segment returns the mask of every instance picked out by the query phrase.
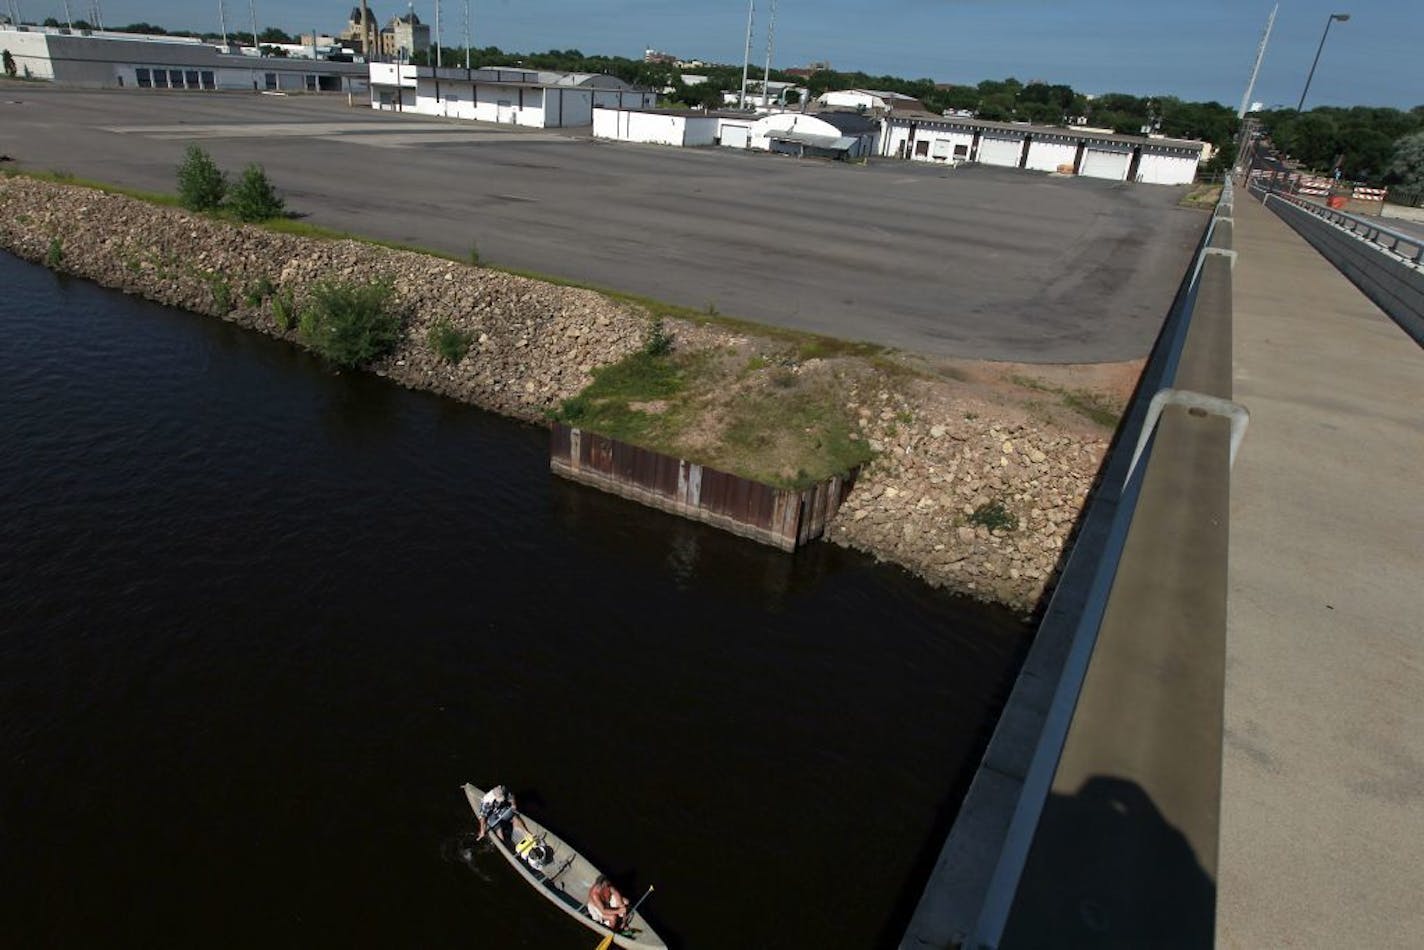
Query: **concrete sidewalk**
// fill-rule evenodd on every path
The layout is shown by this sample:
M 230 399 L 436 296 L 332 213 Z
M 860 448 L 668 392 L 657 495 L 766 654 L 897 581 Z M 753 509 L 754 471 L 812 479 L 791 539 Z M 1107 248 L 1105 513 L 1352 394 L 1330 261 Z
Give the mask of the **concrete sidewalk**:
M 1220 947 L 1424 947 L 1424 404 L 1424 351 L 1282 221 L 1243 194 L 1235 207 L 1235 398 L 1251 408 L 1251 422 L 1232 479 L 1224 763 L 1217 929 Z

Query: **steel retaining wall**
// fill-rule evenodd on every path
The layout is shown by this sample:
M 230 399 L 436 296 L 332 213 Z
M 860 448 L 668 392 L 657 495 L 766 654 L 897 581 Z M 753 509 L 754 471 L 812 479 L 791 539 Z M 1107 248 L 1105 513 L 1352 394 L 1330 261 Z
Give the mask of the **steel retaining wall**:
M 1291 197 L 1253 188 L 1264 204 L 1296 231 L 1389 316 L 1419 345 L 1424 346 L 1424 240 L 1394 231 L 1340 211 L 1316 206 Z
M 555 422 L 551 429 L 551 471 L 560 476 L 790 552 L 808 542 L 820 538 L 853 487 L 857 472 L 832 477 L 803 490 L 782 489 Z

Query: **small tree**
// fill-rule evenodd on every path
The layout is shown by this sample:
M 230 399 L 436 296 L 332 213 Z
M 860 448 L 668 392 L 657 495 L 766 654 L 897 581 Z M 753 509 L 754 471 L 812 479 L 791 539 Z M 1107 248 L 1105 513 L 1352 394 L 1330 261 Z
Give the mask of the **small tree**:
M 227 187 L 226 178 L 206 152 L 196 145 L 189 145 L 177 173 L 180 204 L 191 211 L 208 211 L 217 209 L 222 203 Z
M 320 354 L 339 366 L 350 368 L 358 367 L 390 352 L 401 338 L 401 319 L 391 308 L 392 287 L 387 281 L 365 284 L 325 283 L 314 288 L 310 305 L 301 314 L 298 329 L 303 340 Z
M 243 172 L 240 178 L 229 194 L 228 206 L 239 219 L 246 222 L 258 222 L 280 217 L 285 211 L 284 201 L 275 191 L 260 164 L 250 164 Z
M 0 55 L 0 60 L 3 60 L 3 69 L 7 77 L 12 78 L 16 78 L 18 70 L 14 58 L 9 50 L 5 49 Z
M 1424 187 L 1424 132 L 1418 132 L 1399 139 L 1396 143 L 1392 160 L 1388 168 L 1388 176 L 1390 181 L 1412 188 Z

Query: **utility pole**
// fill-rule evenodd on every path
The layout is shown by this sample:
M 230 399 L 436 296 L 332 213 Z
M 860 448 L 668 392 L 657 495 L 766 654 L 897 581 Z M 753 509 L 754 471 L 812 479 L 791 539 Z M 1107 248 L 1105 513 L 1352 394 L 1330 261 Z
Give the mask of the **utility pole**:
M 220 24 L 220 31 L 222 35 L 223 45 L 226 48 L 229 44 L 227 29 L 225 4 L 224 0 L 219 0 L 218 5 L 218 9 Z
M 762 103 L 763 109 L 769 109 L 769 77 L 773 53 L 776 12 L 776 0 L 770 0 L 770 15 L 769 19 L 765 68 L 763 78 L 763 90 Z
M 249 0 L 250 14 L 254 49 L 260 57 L 261 53 L 261 48 L 258 36 L 257 20 L 255 12 L 255 0 Z
M 73 32 L 73 23 L 70 11 L 68 0 L 64 0 L 63 6 L 69 30 Z
M 470 47 L 471 43 L 470 22 L 470 0 L 464 0 L 464 66 L 467 71 L 470 69 Z
M 744 58 L 744 63 L 739 100 L 739 109 L 746 110 L 746 97 L 754 16 L 755 0 L 749 0 L 749 7 Z
M 1238 120 L 1243 119 L 1249 108 L 1250 101 L 1272 30 L 1279 8 L 1279 3 L 1277 3 L 1268 18 L 1266 26 L 1259 44 L 1252 72 L 1238 111 Z
M 441 19 L 441 5 L 440 0 L 434 0 L 435 12 L 435 41 L 436 45 L 435 58 L 435 65 L 438 70 L 442 65 L 442 54 L 441 50 L 442 42 Z

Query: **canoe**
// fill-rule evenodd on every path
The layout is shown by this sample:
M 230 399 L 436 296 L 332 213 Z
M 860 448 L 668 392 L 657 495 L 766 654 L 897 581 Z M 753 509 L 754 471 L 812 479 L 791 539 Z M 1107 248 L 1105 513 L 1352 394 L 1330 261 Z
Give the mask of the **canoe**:
M 589 890 L 600 871 L 559 837 L 526 814 L 519 812 L 520 817 L 543 846 L 542 864 L 538 863 L 538 854 L 533 862 L 517 853 L 517 846 L 524 835 L 520 829 L 514 828 L 511 835 L 513 846 L 494 833 L 487 835 L 496 848 L 524 879 L 553 904 L 601 936 L 613 935 L 612 945 L 629 950 L 666 950 L 666 944 L 637 912 L 631 916 L 627 930 L 616 932 L 589 916 L 585 908 Z M 470 805 L 477 815 L 484 791 L 470 784 L 463 786 Z

